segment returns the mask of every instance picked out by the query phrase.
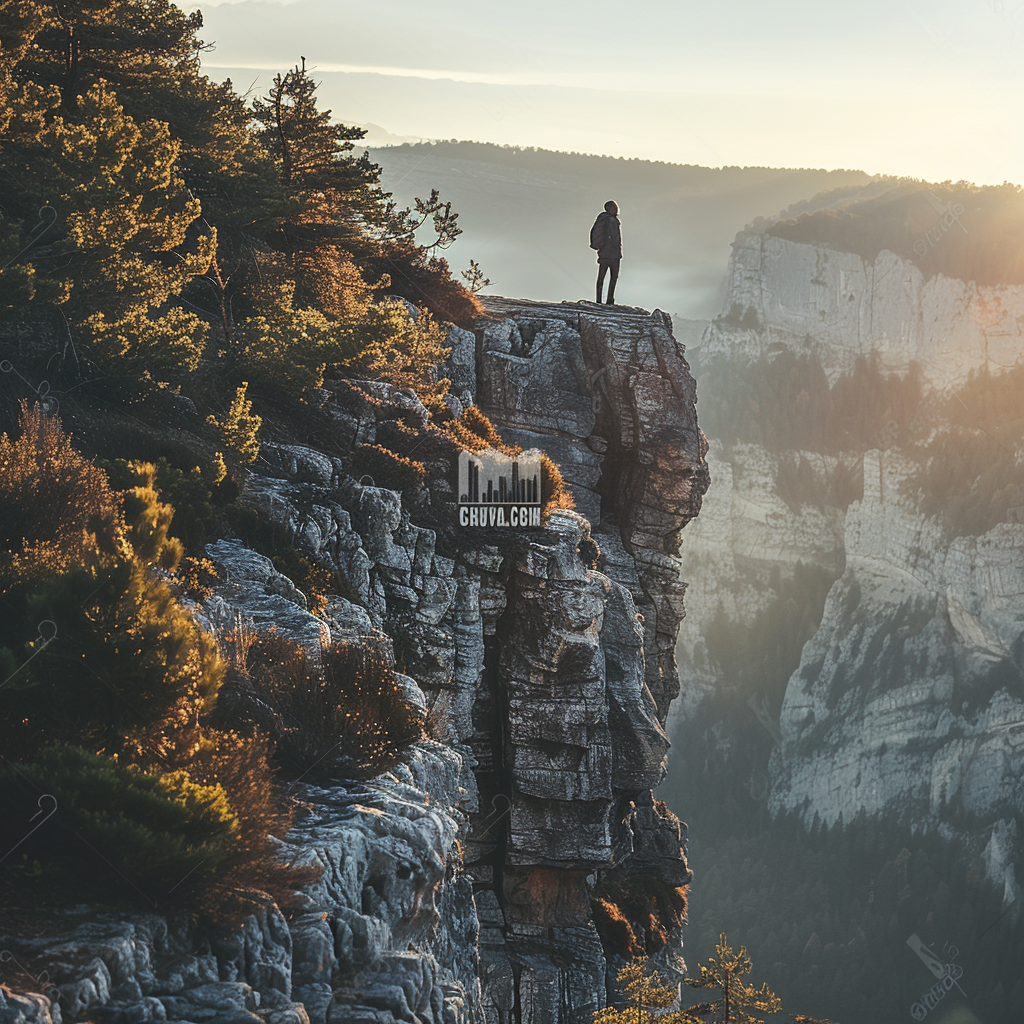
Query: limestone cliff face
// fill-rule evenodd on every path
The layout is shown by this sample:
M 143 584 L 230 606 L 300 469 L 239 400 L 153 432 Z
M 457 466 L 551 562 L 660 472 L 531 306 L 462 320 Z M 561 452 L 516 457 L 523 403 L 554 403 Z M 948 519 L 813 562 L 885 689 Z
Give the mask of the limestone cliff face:
M 695 384 L 666 314 L 583 302 L 558 305 L 488 298 L 487 310 L 506 319 L 477 332 L 475 400 L 509 439 L 525 447 L 539 446 L 558 463 L 573 492 L 577 508 L 591 522 L 602 551 L 601 570 L 630 590 L 644 619 L 645 678 L 663 720 L 679 689 L 674 653 L 675 639 L 683 614 L 683 584 L 678 573 L 681 530 L 699 511 L 709 480 L 705 459 L 706 443 L 696 421 Z M 466 349 L 465 337 L 452 356 Z
M 329 642 L 390 638 L 409 700 L 429 708 L 431 738 L 417 743 L 399 768 L 362 785 L 296 786 L 305 809 L 282 844 L 283 856 L 324 869 L 303 894 L 303 908 L 288 922 L 272 906 L 241 935 L 212 940 L 154 920 L 121 915 L 71 920 L 63 946 L 23 943 L 18 950 L 54 980 L 64 1014 L 136 1022 L 165 1019 L 283 1024 L 500 1024 L 588 1024 L 605 1000 L 619 960 L 601 944 L 590 901 L 608 885 L 632 878 L 677 888 L 690 880 L 681 825 L 650 793 L 665 775 L 665 717 L 679 686 L 673 646 L 683 612 L 679 532 L 698 511 L 709 479 L 694 408 L 694 383 L 666 315 L 628 308 L 491 299 L 475 332 L 452 332 L 453 407 L 476 401 L 508 441 L 544 450 L 563 468 L 578 510 L 555 510 L 544 528 L 500 531 L 460 528 L 456 514 L 454 446 L 426 427 L 428 414 L 415 396 L 384 385 L 334 383 L 320 397 L 352 451 L 420 429 L 417 455 L 428 468 L 424 487 L 415 494 L 391 490 L 310 447 L 266 443 L 240 500 L 289 532 L 297 549 L 344 581 L 321 617 L 308 613 L 304 595 L 264 557 L 227 538 L 208 547 L 221 581 L 199 614 L 214 632 L 227 632 L 240 615 L 256 629 L 276 628 L 316 651 Z M 49 1015 L 43 1002 L 0 1004 L 0 1020 Z M 659 954 L 666 971 L 680 973 L 678 928 Z
M 1024 804 L 1024 700 L 1015 655 L 1024 640 L 1020 611 L 1024 604 L 1024 525 L 1004 522 L 982 536 L 945 539 L 936 521 L 920 514 L 898 485 L 911 466 L 896 453 L 869 452 L 864 458 L 865 498 L 851 506 L 845 518 L 845 570 L 829 595 L 820 629 L 804 649 L 800 667 L 787 688 L 780 719 L 782 741 L 772 760 L 772 805 L 778 809 L 803 808 L 831 823 L 841 812 L 848 821 L 861 809 L 874 813 L 887 808 L 905 811 L 919 823 L 936 825 L 958 812 L 989 821 Z
M 577 515 L 553 516 L 549 539 L 517 542 L 500 617 L 493 622 L 494 712 L 507 730 L 500 748 L 477 732 L 482 793 L 505 793 L 510 802 L 505 850 L 495 834 L 467 856 L 478 858 L 481 883 L 495 882 L 486 902 L 481 952 L 488 978 L 486 1001 L 499 1021 L 512 1006 L 523 1020 L 588 1020 L 604 984 L 605 962 L 589 911 L 589 895 L 604 877 L 642 871 L 673 887 L 689 881 L 676 821 L 656 808 L 649 790 L 663 779 L 667 740 L 662 725 L 679 687 L 673 647 L 683 611 L 678 555 L 680 531 L 697 512 L 708 481 L 704 441 L 694 414 L 694 383 L 665 314 L 583 303 L 554 305 L 488 298 L 487 311 L 499 319 L 454 339 L 453 361 L 472 370 L 455 379 L 509 440 L 525 447 L 540 447 L 559 464 L 601 553 L 597 571 L 588 571 L 576 556 L 586 523 Z
M 1017 884 L 1007 851 L 1019 849 L 1015 817 L 1023 803 L 1024 697 L 1021 674 L 1024 525 L 1008 521 L 979 536 L 950 536 L 938 520 L 924 512 L 909 479 L 928 456 L 928 431 L 940 426 L 938 398 L 962 386 L 971 370 L 984 367 L 994 373 L 1018 363 L 1024 350 L 1024 287 L 985 288 L 941 277 L 925 281 L 916 266 L 885 251 L 871 264 L 852 254 L 785 241 L 760 232 L 742 232 L 736 239 L 723 315 L 708 326 L 698 350 L 701 366 L 742 367 L 750 360 L 786 351 L 817 356 L 830 382 L 852 369 L 857 356 L 877 353 L 885 370 L 906 371 L 912 361 L 922 366 L 925 391 L 918 447 L 903 446 L 879 423 L 878 450 L 834 453 L 768 450 L 755 443 L 711 444 L 712 485 L 706 511 L 686 535 L 683 574 L 691 581 L 690 612 L 680 634 L 679 658 L 692 685 L 677 706 L 671 734 L 684 736 L 700 702 L 725 682 L 704 641 L 717 613 L 738 633 L 777 598 L 768 580 L 791 578 L 797 561 L 834 577 L 821 620 L 785 690 L 780 709 L 750 703 L 773 740 L 761 787 L 773 811 L 796 810 L 808 818 L 849 821 L 860 811 L 894 813 L 926 830 L 939 829 L 985 851 L 991 877 L 1013 900 Z M 822 483 L 844 473 L 857 499 L 846 505 L 786 491 L 780 478 L 784 461 L 806 463 L 807 475 Z
M 730 261 L 725 317 L 717 319 L 702 341 L 701 355 L 707 361 L 715 352 L 734 359 L 756 359 L 783 346 L 817 353 L 831 380 L 851 368 L 857 356 L 879 351 L 887 369 L 905 371 L 912 360 L 921 365 L 927 383 L 940 389 L 963 381 L 970 369 L 983 365 L 1007 367 L 1017 364 L 1024 339 L 1024 285 L 980 287 L 975 284 L 941 276 L 927 280 L 914 264 L 884 249 L 872 263 L 854 254 L 778 238 L 758 230 L 738 233 Z

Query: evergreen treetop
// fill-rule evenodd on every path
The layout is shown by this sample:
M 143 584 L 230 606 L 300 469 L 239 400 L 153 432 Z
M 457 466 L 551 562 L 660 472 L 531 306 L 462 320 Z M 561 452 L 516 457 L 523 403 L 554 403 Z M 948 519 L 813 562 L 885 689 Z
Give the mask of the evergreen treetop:
M 725 933 L 721 933 L 716 948 L 716 957 L 709 958 L 707 964 L 698 964 L 699 978 L 684 978 L 686 985 L 698 988 L 718 988 L 722 990 L 722 999 L 710 1004 L 701 1004 L 701 1009 L 717 1015 L 713 1018 L 727 1024 L 762 1024 L 764 1019 L 747 1012 L 748 1008 L 764 1013 L 777 1012 L 781 1007 L 781 1001 L 768 987 L 766 982 L 758 990 L 740 980 L 752 970 L 752 964 L 744 945 L 736 952 L 728 944 Z

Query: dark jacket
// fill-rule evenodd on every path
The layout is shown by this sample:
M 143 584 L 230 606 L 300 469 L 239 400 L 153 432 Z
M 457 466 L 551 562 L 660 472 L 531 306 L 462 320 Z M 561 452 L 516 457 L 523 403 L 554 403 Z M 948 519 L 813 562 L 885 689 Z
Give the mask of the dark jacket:
M 621 225 L 618 217 L 604 211 L 599 214 L 594 226 L 604 222 L 604 241 L 601 247 L 597 252 L 598 259 L 622 259 Z

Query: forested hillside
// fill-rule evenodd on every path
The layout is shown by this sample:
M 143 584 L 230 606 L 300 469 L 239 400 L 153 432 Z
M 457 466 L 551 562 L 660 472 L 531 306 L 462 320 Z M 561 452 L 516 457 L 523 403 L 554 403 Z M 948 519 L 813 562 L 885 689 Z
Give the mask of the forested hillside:
M 1019 242 L 1024 231 L 1024 189 L 1008 182 L 1000 186 L 976 186 L 968 182 L 932 184 L 908 179 L 881 179 L 862 186 L 835 189 L 787 208 L 767 229 L 769 234 L 793 241 L 824 245 L 860 255 L 870 262 L 884 249 L 915 262 L 927 278 L 942 274 L 983 285 L 1024 284 L 1024 252 Z
M 301 63 L 277 76 L 268 93 L 251 101 L 200 73 L 202 19 L 163 0 L 102 0 L 70 8 L 43 0 L 19 0 L 0 7 L 0 501 L 0 790 L 6 822 L 30 821 L 40 793 L 58 795 L 63 813 L 25 837 L 0 867 L 0 901 L 6 915 L 90 899 L 106 905 L 184 906 L 221 920 L 249 912 L 255 890 L 287 903 L 309 872 L 279 864 L 271 837 L 285 834 L 291 811 L 278 781 L 298 743 L 307 757 L 318 726 L 331 734 L 333 766 L 355 776 L 388 764 L 423 728 L 400 694 L 388 658 L 340 650 L 316 666 L 285 641 L 256 643 L 240 633 L 228 659 L 194 613 L 215 572 L 204 545 L 220 536 L 242 537 L 288 572 L 313 610 L 341 583 L 297 553 L 284 532 L 235 502 L 250 467 L 262 464 L 261 438 L 316 440 L 324 452 L 351 457 L 323 409 L 323 385 L 342 374 L 411 388 L 449 425 L 454 418 L 438 400 L 447 382 L 436 379 L 447 324 L 477 316 L 480 307 L 438 254 L 458 236 L 457 214 L 435 194 L 403 211 L 381 190 L 378 167 L 352 148 L 363 132 L 337 123 L 317 105 L 316 85 Z M 264 689 L 264 706 L 279 708 L 259 729 L 225 712 L 223 696 L 230 689 Z M 417 467 L 385 448 L 369 446 L 382 481 Z M 425 244 L 412 236 L 425 221 L 434 229 Z M 295 716 L 304 716 L 309 736 L 295 736 Z M 300 708 L 291 690 L 313 702 Z

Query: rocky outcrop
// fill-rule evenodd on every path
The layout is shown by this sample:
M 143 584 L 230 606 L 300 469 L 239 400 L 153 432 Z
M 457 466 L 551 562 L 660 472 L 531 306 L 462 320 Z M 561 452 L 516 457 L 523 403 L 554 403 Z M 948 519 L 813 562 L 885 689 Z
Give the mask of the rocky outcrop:
M 502 600 L 484 613 L 485 672 L 491 696 L 477 703 L 477 722 L 500 721 L 500 745 L 489 728 L 471 737 L 482 792 L 496 810 L 471 831 L 466 856 L 483 897 L 481 952 L 486 1004 L 495 1020 L 506 1020 L 513 1007 L 523 1020 L 586 1020 L 602 1002 L 607 960 L 591 919 L 590 896 L 611 867 L 658 850 L 642 868 L 664 885 L 681 886 L 690 881 L 676 820 L 651 813 L 650 789 L 664 777 L 667 740 L 663 728 L 668 706 L 679 690 L 673 644 L 683 612 L 678 556 L 680 531 L 698 511 L 707 484 L 706 447 L 694 413 L 694 384 L 665 314 L 585 303 L 548 304 L 490 298 L 484 304 L 494 319 L 454 338 L 453 357 L 463 401 L 476 403 L 509 442 L 546 451 L 559 465 L 582 514 L 554 513 L 544 536 L 516 538 L 481 589 L 499 588 Z M 588 569 L 578 554 L 591 535 L 600 548 L 597 571 Z
M 782 744 L 773 757 L 771 805 L 778 810 L 798 809 L 832 824 L 841 813 L 848 821 L 860 811 L 896 810 L 925 827 L 952 820 L 991 820 L 1024 803 L 1024 703 L 1017 655 L 1024 645 L 1020 611 L 1024 597 L 1024 525 L 1005 522 L 982 536 L 945 539 L 938 522 L 917 512 L 899 484 L 913 465 L 893 453 L 868 452 L 864 457 L 865 497 L 848 509 L 844 542 L 846 569 L 829 594 L 819 631 L 805 647 L 800 666 L 787 688 L 780 719 Z
M 1007 368 L 1017 363 L 1024 339 L 1024 285 L 986 287 L 941 275 L 927 280 L 915 264 L 884 249 L 872 263 L 857 255 L 820 246 L 789 241 L 760 231 L 743 231 L 736 236 L 730 261 L 725 313 L 715 321 L 701 341 L 701 358 L 706 362 L 716 356 L 744 361 L 778 352 L 782 347 L 818 355 L 831 381 L 851 369 L 857 356 L 877 352 L 887 370 L 905 372 L 912 361 L 918 363 L 929 386 L 941 390 L 962 381 L 970 370 L 981 365 Z
M 558 464 L 570 486 L 579 511 L 589 519 L 603 554 L 599 567 L 633 592 L 645 625 L 646 680 L 663 720 L 679 688 L 674 655 L 675 639 L 683 614 L 684 585 L 679 579 L 680 530 L 699 512 L 709 479 L 704 457 L 708 448 L 696 420 L 696 388 L 667 314 L 584 302 L 555 305 L 489 297 L 484 304 L 490 313 L 504 318 L 475 332 L 476 402 L 508 439 L 526 448 L 540 447 Z
M 473 331 L 452 331 L 450 409 L 477 402 L 508 442 L 540 448 L 561 466 L 577 509 L 554 509 L 544 527 L 502 531 L 459 527 L 453 481 L 457 450 L 414 395 L 383 384 L 333 381 L 319 398 L 354 458 L 338 459 L 301 445 L 265 444 L 239 502 L 290 539 L 300 554 L 333 574 L 337 587 L 322 614 L 265 556 L 228 537 L 208 546 L 220 580 L 196 615 L 225 639 L 241 620 L 251 630 L 277 629 L 315 654 L 329 643 L 390 642 L 408 698 L 428 711 L 430 737 L 415 745 L 403 764 L 371 782 L 292 786 L 303 810 L 280 845 L 283 858 L 323 869 L 287 922 L 272 906 L 239 934 L 211 939 L 158 919 L 124 916 L 68 926 L 75 950 L 41 941 L 18 949 L 55 980 L 65 1018 L 106 1015 L 111 1021 L 265 1021 L 269 1024 L 498 1024 L 509 1020 L 585 1024 L 606 1000 L 620 951 L 603 947 L 590 904 L 609 877 L 679 888 L 689 882 L 683 826 L 650 793 L 665 775 L 667 711 L 679 687 L 673 648 L 684 605 L 678 555 L 680 530 L 698 513 L 708 479 L 689 370 L 665 314 L 629 308 L 487 299 L 488 314 Z M 411 444 L 427 471 L 418 485 L 396 490 L 356 468 L 360 446 Z M 663 970 L 680 975 L 678 928 L 660 954 Z M 9 1014 L 43 1012 L 9 1001 Z

